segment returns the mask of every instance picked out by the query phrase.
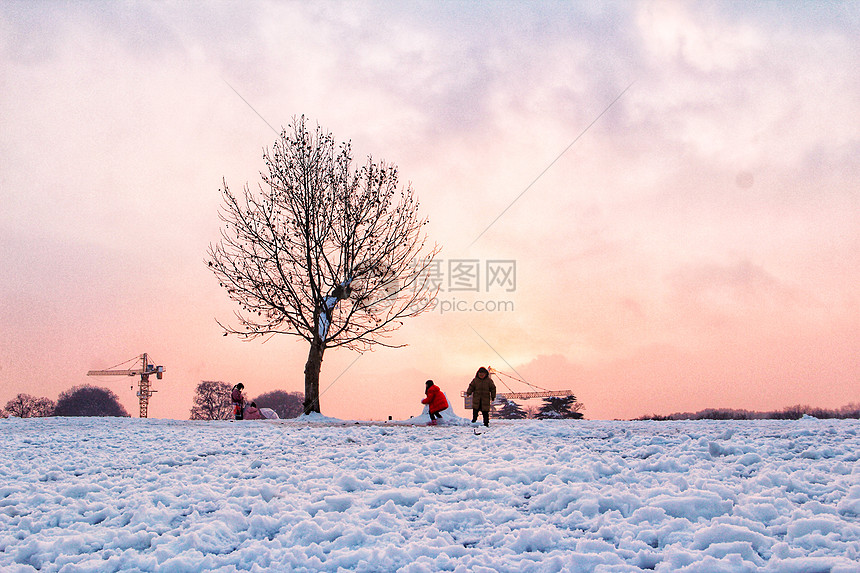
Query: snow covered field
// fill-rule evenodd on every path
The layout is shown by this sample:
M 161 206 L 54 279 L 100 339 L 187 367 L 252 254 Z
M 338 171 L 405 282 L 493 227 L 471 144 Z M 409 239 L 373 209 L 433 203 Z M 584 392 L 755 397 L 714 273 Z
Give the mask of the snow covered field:
M 860 424 L 857 420 L 709 422 L 495 421 L 488 432 L 475 436 L 471 427 L 274 421 L 216 422 L 95 418 L 0 419 L 3 444 L 0 468 L 0 569 L 4 571 L 407 571 L 700 571 L 857 572 L 860 568 Z

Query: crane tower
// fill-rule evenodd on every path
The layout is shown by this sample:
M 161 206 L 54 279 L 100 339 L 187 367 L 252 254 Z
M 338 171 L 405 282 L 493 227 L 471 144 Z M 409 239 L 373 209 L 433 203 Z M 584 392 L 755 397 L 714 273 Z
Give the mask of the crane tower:
M 164 367 L 160 365 L 156 366 L 150 363 L 149 354 L 145 353 L 140 356 L 120 364 L 118 367 L 134 360 L 140 360 L 140 366 L 138 367 L 123 369 L 117 369 L 116 366 L 109 369 L 101 370 L 89 370 L 87 376 L 140 376 L 138 393 L 140 410 L 140 418 L 147 418 L 149 397 L 157 391 L 151 389 L 151 385 L 149 377 L 154 374 L 160 381 L 163 377 Z

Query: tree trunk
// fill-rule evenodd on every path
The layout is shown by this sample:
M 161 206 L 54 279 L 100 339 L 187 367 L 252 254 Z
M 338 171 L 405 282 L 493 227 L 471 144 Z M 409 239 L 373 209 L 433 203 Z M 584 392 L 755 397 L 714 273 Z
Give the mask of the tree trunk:
M 320 413 L 320 403 L 319 378 L 324 350 L 324 343 L 316 336 L 311 344 L 304 372 L 305 374 L 305 389 L 304 412 L 306 415 L 312 412 Z

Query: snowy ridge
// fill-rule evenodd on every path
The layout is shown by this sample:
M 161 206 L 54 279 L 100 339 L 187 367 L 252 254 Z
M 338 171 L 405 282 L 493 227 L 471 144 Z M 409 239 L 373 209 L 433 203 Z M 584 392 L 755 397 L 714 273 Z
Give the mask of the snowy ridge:
M 468 427 L 424 427 L 394 423 L 369 425 L 319 419 L 311 421 L 213 422 L 95 418 L 0 419 L 5 446 L 0 454 L 0 571 L 41 571 L 443 571 L 719 571 L 856 572 L 860 551 L 860 425 L 857 420 L 638 422 L 547 421 L 492 421 L 490 433 L 476 437 Z

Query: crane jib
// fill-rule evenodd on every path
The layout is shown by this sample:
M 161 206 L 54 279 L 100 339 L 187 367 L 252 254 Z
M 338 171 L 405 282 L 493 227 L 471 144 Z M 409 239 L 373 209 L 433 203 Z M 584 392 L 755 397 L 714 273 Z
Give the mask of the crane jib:
M 139 400 L 140 412 L 140 417 L 145 419 L 148 415 L 148 403 L 149 399 L 156 391 L 151 388 L 149 376 L 154 374 L 159 381 L 163 378 L 163 374 L 166 369 L 160 365 L 157 366 L 149 362 L 149 355 L 145 353 L 132 360 L 139 360 L 140 367 L 125 369 L 118 369 L 114 367 L 110 369 L 100 370 L 91 370 L 87 372 L 87 376 L 139 376 L 140 378 L 137 396 Z M 126 361 L 125 364 L 131 361 Z

